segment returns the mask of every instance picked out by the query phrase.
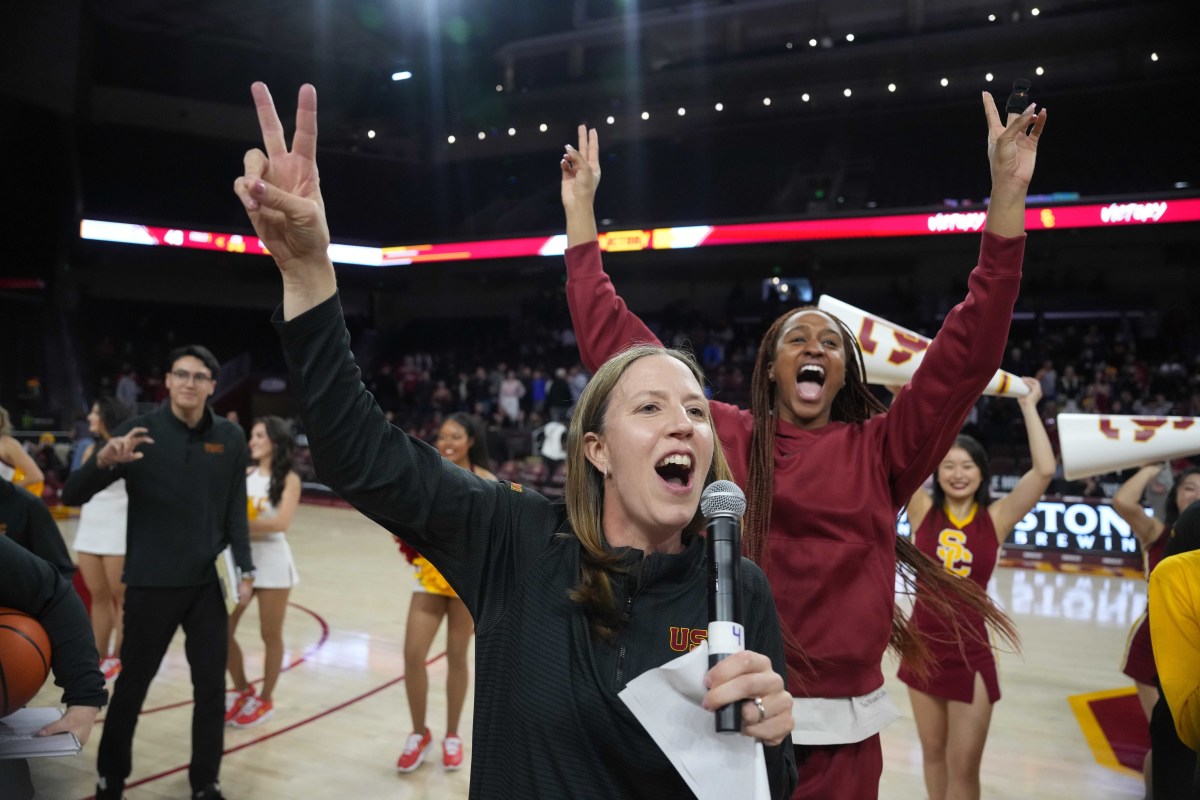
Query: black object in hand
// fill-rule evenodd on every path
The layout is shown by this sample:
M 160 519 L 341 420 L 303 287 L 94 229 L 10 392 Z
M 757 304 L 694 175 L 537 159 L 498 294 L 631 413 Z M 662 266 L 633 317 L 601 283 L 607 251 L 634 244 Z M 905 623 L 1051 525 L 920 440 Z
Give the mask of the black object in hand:
M 1012 93 L 1009 95 L 1006 106 L 1006 113 L 1019 115 L 1024 112 L 1031 102 L 1030 97 L 1030 92 L 1031 84 L 1029 80 L 1023 79 L 1014 80 Z

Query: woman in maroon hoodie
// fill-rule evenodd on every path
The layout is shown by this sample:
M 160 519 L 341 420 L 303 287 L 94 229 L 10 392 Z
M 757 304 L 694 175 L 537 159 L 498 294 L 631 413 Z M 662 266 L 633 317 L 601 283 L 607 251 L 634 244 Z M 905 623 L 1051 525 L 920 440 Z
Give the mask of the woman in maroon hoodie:
M 968 298 L 950 312 L 912 380 L 887 410 L 867 391 L 861 353 L 854 335 L 841 321 L 812 307 L 791 311 L 774 321 L 762 339 L 752 382 L 750 411 L 715 401 L 710 407 L 732 471 L 748 495 L 745 537 L 746 553 L 764 568 L 774 591 L 787 645 L 790 690 L 795 698 L 793 739 L 800 776 L 795 798 L 876 798 L 883 763 L 878 732 L 899 715 L 883 690 L 882 657 L 889 644 L 919 669 L 929 654 L 894 604 L 894 581 L 898 555 L 907 579 L 920 578 L 919 596 L 950 613 L 961 600 L 1005 629 L 1008 625 L 977 587 L 943 571 L 895 534 L 895 516 L 949 449 L 968 412 L 1001 363 L 1019 283 L 1024 241 L 1024 203 L 1047 113 L 1031 106 L 1004 125 L 989 94 L 983 93 L 993 190 L 978 265 L 968 279 Z M 591 369 L 634 341 L 657 342 L 655 335 L 624 305 L 602 267 L 592 204 L 600 175 L 597 133 L 580 127 L 578 149 L 568 146 L 562 162 L 562 195 L 567 221 L 567 294 L 584 366 Z

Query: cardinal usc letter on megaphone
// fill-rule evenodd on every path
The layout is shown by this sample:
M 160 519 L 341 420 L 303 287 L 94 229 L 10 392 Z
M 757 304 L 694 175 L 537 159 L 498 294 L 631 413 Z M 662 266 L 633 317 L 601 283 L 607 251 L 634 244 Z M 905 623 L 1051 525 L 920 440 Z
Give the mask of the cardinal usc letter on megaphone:
M 1069 481 L 1153 463 L 1200 454 L 1200 419 L 1192 417 L 1162 417 L 1063 413 L 1058 415 L 1057 423 L 1064 474 Z
M 931 343 L 929 339 L 878 316 L 862 310 L 828 295 L 823 295 L 818 302 L 818 308 L 841 319 L 858 338 L 863 354 L 867 382 L 872 384 L 901 386 L 911 379 Z M 999 369 L 982 394 L 1012 397 L 1027 395 L 1029 390 L 1020 377 Z

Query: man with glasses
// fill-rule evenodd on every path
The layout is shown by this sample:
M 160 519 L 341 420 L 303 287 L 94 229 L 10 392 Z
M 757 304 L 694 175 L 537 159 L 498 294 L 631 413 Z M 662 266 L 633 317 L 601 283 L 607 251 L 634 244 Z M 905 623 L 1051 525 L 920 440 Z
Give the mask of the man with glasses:
M 188 772 L 194 799 L 221 798 L 218 776 L 223 746 L 224 716 L 224 680 L 228 632 L 227 611 L 213 561 L 230 544 L 242 576 L 239 586 L 240 602 L 248 602 L 255 576 L 249 544 L 245 479 L 249 452 L 241 429 L 208 408 L 220 364 L 207 348 L 192 344 L 171 351 L 165 382 L 170 402 L 154 412 L 129 419 L 68 481 L 63 491 L 64 504 L 79 505 L 113 482 L 124 477 L 129 497 L 126 559 L 123 579 L 126 585 L 122 671 L 116 681 L 99 749 L 97 799 L 120 798 L 132 765 L 132 742 L 137 719 L 148 690 L 177 627 L 183 625 L 194 691 L 191 764 Z

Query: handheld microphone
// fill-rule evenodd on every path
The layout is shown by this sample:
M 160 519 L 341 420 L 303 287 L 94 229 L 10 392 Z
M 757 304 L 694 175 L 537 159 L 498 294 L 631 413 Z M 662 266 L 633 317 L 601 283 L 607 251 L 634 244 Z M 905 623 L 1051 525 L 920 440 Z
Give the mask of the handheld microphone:
M 741 557 L 741 518 L 745 512 L 746 499 L 739 487 L 731 481 L 716 481 L 704 489 L 699 507 L 706 520 L 706 545 L 709 587 L 708 607 L 710 621 L 708 630 L 709 664 L 710 668 L 728 656 L 745 649 L 745 636 L 742 624 Z M 715 710 L 715 729 L 717 733 L 736 733 L 741 731 L 741 703 L 732 703 Z
M 1021 115 L 1030 104 L 1029 93 L 1031 82 L 1026 79 L 1018 79 L 1014 81 L 1012 91 L 1007 100 L 1006 107 L 1006 113 Z

